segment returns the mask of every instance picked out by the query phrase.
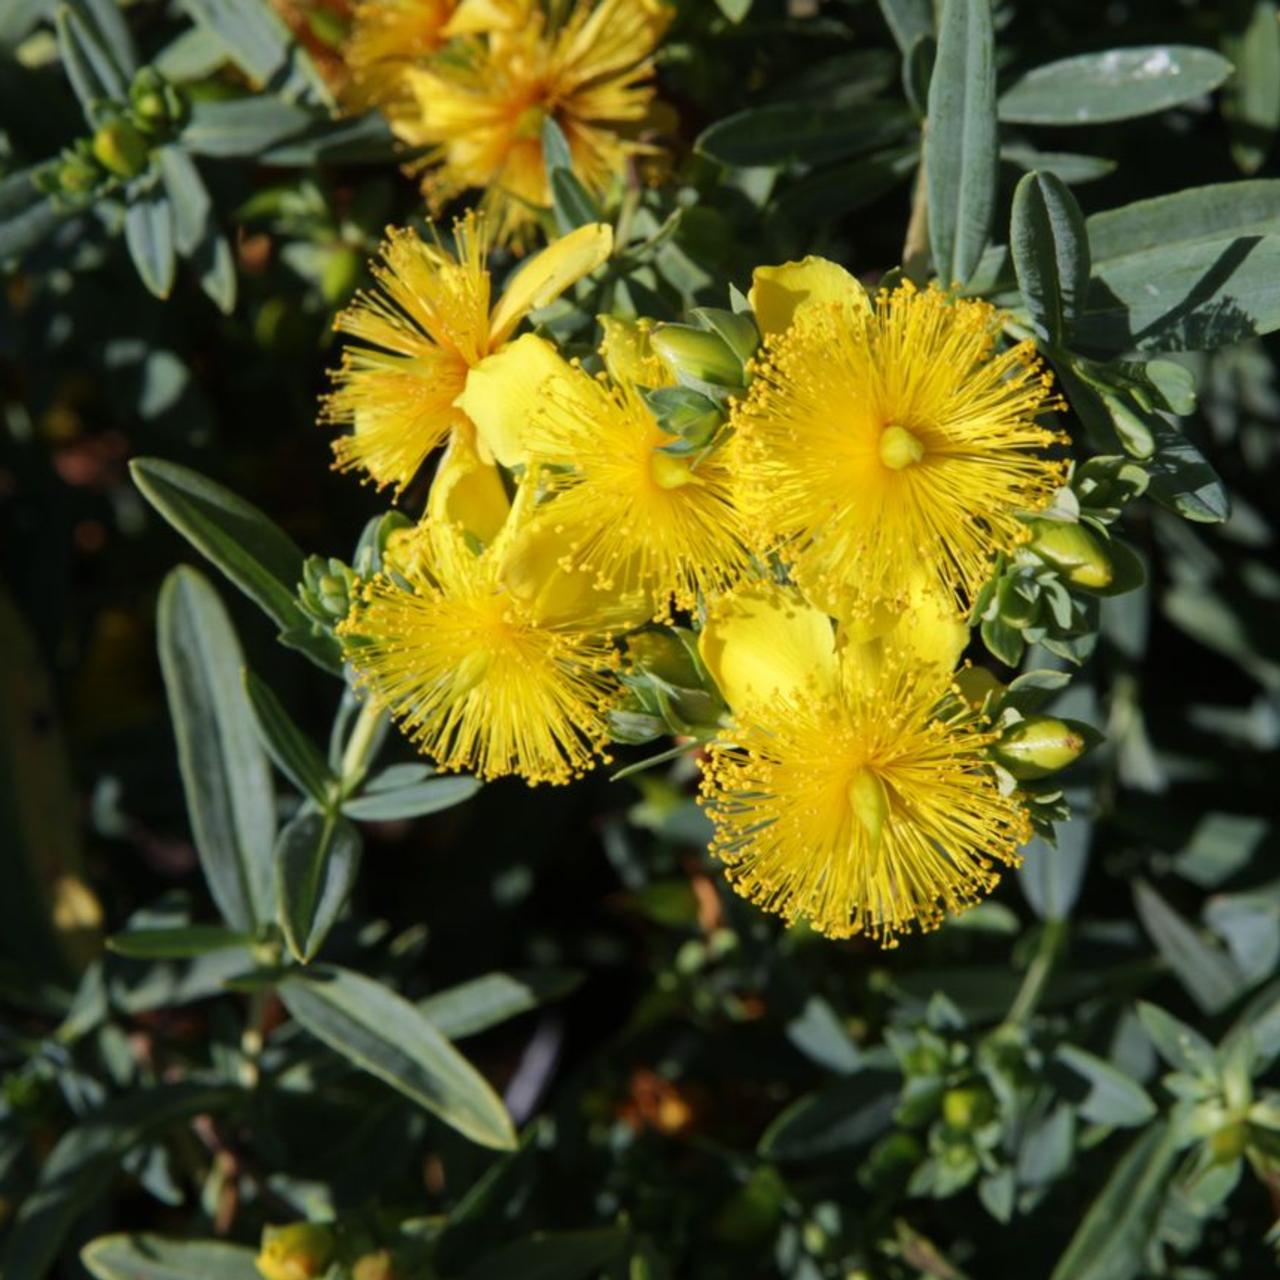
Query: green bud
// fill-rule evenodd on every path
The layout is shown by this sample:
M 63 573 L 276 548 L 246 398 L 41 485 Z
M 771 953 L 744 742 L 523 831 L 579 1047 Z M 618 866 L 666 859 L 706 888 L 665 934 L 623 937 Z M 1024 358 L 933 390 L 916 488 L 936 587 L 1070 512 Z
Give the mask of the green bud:
M 1216 1130 L 1206 1141 L 1215 1164 L 1226 1164 L 1231 1163 L 1240 1157 L 1249 1145 L 1249 1126 L 1241 1121 Z
M 338 559 L 310 556 L 304 561 L 302 582 L 298 586 L 298 599 L 308 616 L 325 628 L 330 628 L 347 616 L 355 600 L 358 578 L 354 571 Z
M 654 329 L 651 339 L 651 346 L 682 385 L 741 388 L 745 381 L 743 363 L 724 340 L 716 333 L 681 324 L 663 324 Z
M 760 335 L 752 317 L 748 314 L 736 313 L 722 308 L 696 308 L 689 315 L 698 326 L 720 337 L 744 367 L 759 347 Z
M 1077 722 L 1037 715 L 1014 724 L 991 749 L 993 758 L 1015 777 L 1024 781 L 1044 778 L 1063 769 L 1081 757 L 1091 744 L 1092 731 Z
M 941 1073 L 946 1067 L 945 1055 L 935 1047 L 921 1043 L 909 1051 L 903 1062 L 904 1072 L 909 1076 L 935 1076 Z
M 325 1274 L 333 1258 L 335 1250 L 335 1237 L 331 1229 L 323 1225 L 301 1222 L 278 1228 L 266 1227 L 256 1264 L 265 1280 L 312 1280 Z
M 994 1101 L 989 1091 L 981 1087 L 964 1087 L 948 1089 L 942 1097 L 942 1117 L 947 1126 L 957 1131 L 968 1132 L 981 1127 L 990 1121 L 995 1114 Z
M 87 158 L 70 153 L 56 169 L 56 187 L 59 192 L 72 198 L 86 196 L 92 193 L 104 179 L 103 170 Z
M 1114 576 L 1114 568 L 1106 549 L 1095 535 L 1082 524 L 1038 519 L 1031 522 L 1032 536 L 1029 549 L 1043 561 L 1057 569 L 1068 584 L 1087 590 L 1100 590 L 1109 586 Z
M 94 156 L 105 169 L 121 178 L 132 178 L 143 172 L 149 162 L 150 150 L 146 139 L 130 121 L 121 117 L 100 126 L 92 137 L 92 151 Z

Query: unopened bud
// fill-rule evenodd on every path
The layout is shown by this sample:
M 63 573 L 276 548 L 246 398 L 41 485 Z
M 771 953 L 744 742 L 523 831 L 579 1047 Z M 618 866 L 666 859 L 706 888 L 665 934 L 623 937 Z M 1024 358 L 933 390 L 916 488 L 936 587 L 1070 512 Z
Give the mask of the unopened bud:
M 1217 1130 L 1208 1138 L 1208 1147 L 1215 1164 L 1228 1164 L 1233 1162 L 1243 1154 L 1249 1142 L 1249 1131 L 1247 1123 L 1236 1122 Z
M 1042 560 L 1057 569 L 1069 584 L 1088 590 L 1101 590 L 1110 585 L 1114 576 L 1114 569 L 1106 550 L 1098 538 L 1081 524 L 1039 519 L 1032 522 L 1033 534 L 1029 549 Z
M 73 155 L 64 160 L 56 169 L 56 182 L 57 190 L 70 197 L 82 197 L 90 194 L 104 178 L 103 171 L 91 161 L 84 157 Z
M 979 1128 L 991 1120 L 994 1114 L 993 1097 L 987 1089 L 978 1087 L 949 1088 L 944 1094 L 942 1101 L 942 1117 L 947 1126 L 957 1131 L 966 1132 Z
M 655 328 L 650 344 L 680 383 L 687 385 L 711 385 L 737 389 L 745 384 L 743 364 L 724 340 L 715 333 L 680 324 L 666 324 Z
M 352 1280 L 401 1280 L 402 1273 L 396 1268 L 391 1253 L 385 1249 L 361 1256 L 352 1267 Z
M 256 1259 L 257 1268 L 265 1280 L 315 1280 L 327 1271 L 335 1253 L 334 1234 L 330 1228 L 319 1224 L 295 1223 L 279 1228 L 266 1227 L 260 1251 Z
M 120 177 L 133 178 L 142 172 L 148 164 L 150 153 L 147 141 L 134 125 L 124 118 L 118 118 L 101 126 L 95 133 L 92 140 L 93 155 L 106 170 Z
M 1034 780 L 1050 776 L 1071 764 L 1082 756 L 1091 744 L 1092 735 L 1088 728 L 1075 722 L 1046 716 L 1037 716 L 1015 723 L 991 749 L 994 757 L 1007 771 L 1020 780 Z
M 716 402 L 701 393 L 686 387 L 664 387 L 645 393 L 645 399 L 660 429 L 694 448 L 700 448 L 708 443 L 723 422 L 722 410 Z
M 753 318 L 749 315 L 718 308 L 699 308 L 689 313 L 697 325 L 721 338 L 743 367 L 750 360 L 759 346 L 760 336 Z

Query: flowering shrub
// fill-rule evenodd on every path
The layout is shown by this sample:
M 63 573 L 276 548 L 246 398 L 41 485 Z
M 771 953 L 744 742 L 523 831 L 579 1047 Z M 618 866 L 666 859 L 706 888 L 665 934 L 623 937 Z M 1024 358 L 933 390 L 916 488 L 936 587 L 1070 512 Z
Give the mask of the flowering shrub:
M 5 529 L 0 1036 L 0 1278 L 371 1280 L 720 1276 L 1132 1279 L 1263 1274 L 1280 1192 L 1280 896 L 1270 871 L 1278 661 L 1272 631 L 1277 399 L 1268 336 L 1280 326 L 1280 179 L 1265 176 L 1280 115 L 1280 19 L 1271 0 L 1213 8 L 975 0 L 194 0 L 21 2 L 0 18 L 0 214 L 0 263 L 7 264 L 0 513 Z

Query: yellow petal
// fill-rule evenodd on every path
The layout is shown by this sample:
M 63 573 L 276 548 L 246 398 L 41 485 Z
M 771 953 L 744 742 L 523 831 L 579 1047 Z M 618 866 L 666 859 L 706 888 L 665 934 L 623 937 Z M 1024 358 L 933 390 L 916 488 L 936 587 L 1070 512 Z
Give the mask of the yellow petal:
M 798 307 L 811 302 L 844 304 L 858 311 L 870 312 L 871 306 L 863 286 L 842 266 L 820 257 L 809 256 L 801 261 L 757 268 L 753 274 L 753 281 L 748 298 L 762 336 L 780 333 L 789 326 Z
M 455 402 L 476 427 L 482 456 L 486 453 L 506 467 L 520 465 L 527 460 L 528 425 L 548 382 L 569 377 L 574 372 L 551 343 L 533 334 L 526 334 L 485 359 L 469 371 L 464 389 Z
M 547 305 L 573 284 L 594 270 L 608 258 L 612 250 L 613 236 L 611 227 L 597 223 L 584 226 L 557 240 L 526 263 L 509 282 L 490 319 L 490 345 L 495 349 L 505 341 L 528 312 Z
M 438 466 L 428 501 L 427 514 L 432 519 L 459 527 L 485 544 L 491 543 L 502 529 L 511 507 L 499 472 L 494 465 L 481 459 L 469 430 L 455 432 Z
M 646 319 L 633 320 L 604 315 L 597 317 L 604 333 L 599 349 L 610 377 L 616 382 L 624 382 L 648 388 L 654 388 L 673 385 L 674 379 L 663 360 L 653 350 L 649 340 L 653 323 Z
M 460 0 L 453 15 L 442 28 L 442 34 L 449 38 L 515 29 L 522 19 L 522 6 L 518 0 Z
M 629 630 L 650 620 L 655 609 L 651 595 L 644 592 L 623 593 L 600 590 L 594 571 L 568 568 L 572 537 L 549 515 L 534 517 L 510 539 L 503 554 L 498 576 L 508 591 L 525 605 L 533 619 L 542 626 L 598 631 Z
M 969 629 L 954 605 L 939 588 L 920 574 L 913 582 L 906 607 L 897 612 L 879 604 L 872 613 L 844 623 L 842 627 L 842 665 L 847 673 L 871 676 L 878 672 L 885 650 L 891 648 L 900 653 L 913 665 L 945 672 L 953 671 L 969 639 Z
M 714 603 L 699 640 L 699 651 L 727 703 L 736 714 L 789 697 L 797 699 L 824 695 L 834 688 L 836 677 L 835 641 L 831 619 L 804 600 L 797 590 L 768 584 L 753 584 L 740 588 Z

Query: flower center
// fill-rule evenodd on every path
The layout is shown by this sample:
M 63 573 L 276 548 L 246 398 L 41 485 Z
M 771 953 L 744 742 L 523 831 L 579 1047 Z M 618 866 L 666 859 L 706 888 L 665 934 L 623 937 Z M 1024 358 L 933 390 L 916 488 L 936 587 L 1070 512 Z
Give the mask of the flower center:
M 524 108 L 516 118 L 515 131 L 516 138 L 537 140 L 541 138 L 544 123 L 549 114 L 547 103 L 540 101 L 534 101 Z
M 855 818 L 865 831 L 873 849 L 878 846 L 890 813 L 890 803 L 885 785 L 873 770 L 863 767 L 855 772 L 848 785 L 847 793 L 849 804 Z
M 920 462 L 925 452 L 924 443 L 906 428 L 897 424 L 888 424 L 883 429 L 880 436 L 878 450 L 880 459 L 884 466 L 894 471 L 898 471 Z
M 481 648 L 476 648 L 466 655 L 459 663 L 455 670 L 453 682 L 453 697 L 463 697 L 482 683 L 492 665 L 493 655 L 491 651 Z
M 650 454 L 650 473 L 654 483 L 664 490 L 675 490 L 690 484 L 698 484 L 698 478 L 686 459 L 655 449 Z

